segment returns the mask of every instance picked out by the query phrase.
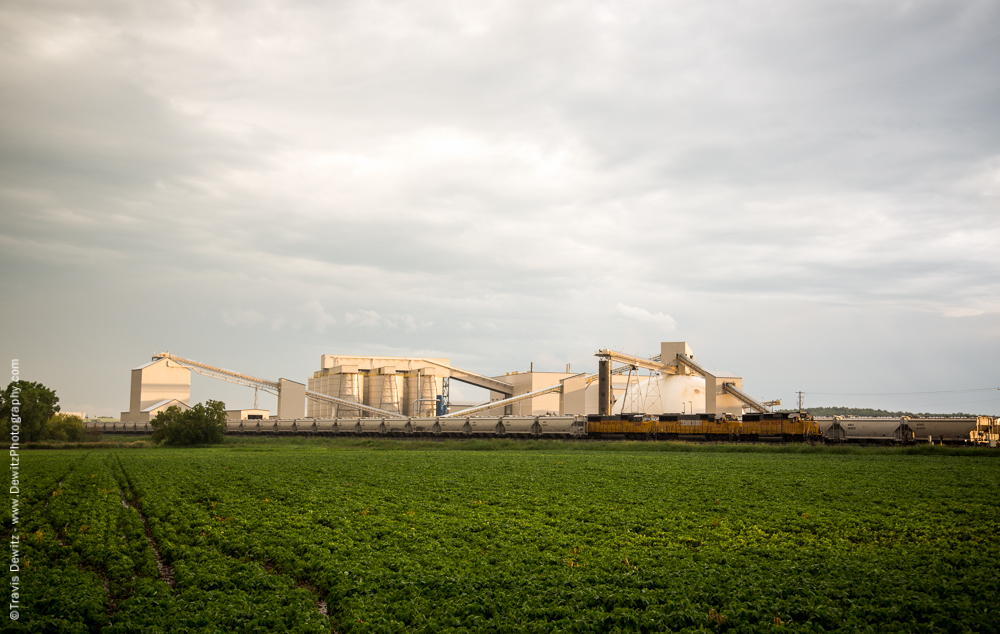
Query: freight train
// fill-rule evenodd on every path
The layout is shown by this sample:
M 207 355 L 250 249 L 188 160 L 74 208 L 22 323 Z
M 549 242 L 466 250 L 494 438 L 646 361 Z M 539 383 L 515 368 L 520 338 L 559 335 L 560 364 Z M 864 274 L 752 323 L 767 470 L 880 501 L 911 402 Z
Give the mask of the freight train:
M 226 433 L 252 435 L 335 435 L 407 437 L 482 437 L 723 441 L 812 442 L 882 444 L 911 444 L 916 442 L 963 443 L 970 442 L 970 432 L 995 423 L 988 417 L 961 417 L 941 418 L 919 417 L 879 418 L 813 417 L 806 412 L 743 414 L 742 419 L 728 415 L 700 414 L 665 414 L 657 415 L 625 414 L 610 416 L 549 415 L 545 416 L 368 418 L 229 420 Z M 109 433 L 152 433 L 148 423 L 110 423 L 92 422 L 87 426 Z

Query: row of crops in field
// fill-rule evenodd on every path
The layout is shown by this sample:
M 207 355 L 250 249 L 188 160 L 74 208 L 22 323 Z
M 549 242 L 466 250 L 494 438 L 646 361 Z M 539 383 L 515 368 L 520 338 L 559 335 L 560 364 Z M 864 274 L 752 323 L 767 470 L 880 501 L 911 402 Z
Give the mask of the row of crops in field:
M 1000 628 L 998 557 L 1000 553 L 1000 462 L 986 457 L 567 451 L 411 451 L 257 446 L 224 449 L 28 452 L 22 458 L 22 616 L 11 631 L 64 632 L 407 632 L 819 631 L 994 632 Z

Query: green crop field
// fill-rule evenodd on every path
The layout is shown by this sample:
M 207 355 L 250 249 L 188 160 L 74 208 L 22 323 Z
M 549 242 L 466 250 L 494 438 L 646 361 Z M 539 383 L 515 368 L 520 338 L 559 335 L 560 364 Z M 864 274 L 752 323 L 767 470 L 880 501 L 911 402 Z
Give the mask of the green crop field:
M 826 453 L 617 451 L 566 449 L 482 451 L 262 443 L 207 449 L 161 449 L 22 451 L 19 524 L 13 527 L 10 508 L 3 514 L 5 542 L 19 535 L 20 621 L 6 621 L 6 631 L 61 632 L 732 632 L 1000 632 L 1000 459 L 977 455 L 909 455 L 887 452 Z

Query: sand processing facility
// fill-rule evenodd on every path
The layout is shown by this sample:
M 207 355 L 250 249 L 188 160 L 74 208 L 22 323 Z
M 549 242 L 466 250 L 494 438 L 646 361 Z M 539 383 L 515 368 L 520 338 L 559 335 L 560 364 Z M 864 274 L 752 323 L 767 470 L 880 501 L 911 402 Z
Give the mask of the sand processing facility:
M 807 412 L 773 413 L 770 408 L 781 401 L 758 401 L 743 391 L 742 378 L 732 373 L 710 371 L 697 362 L 686 342 L 662 342 L 659 355 L 645 359 L 605 349 L 598 350 L 597 373 L 549 372 L 509 372 L 494 378 L 456 367 L 446 358 L 321 355 L 320 368 L 304 383 L 284 378 L 275 381 L 235 372 L 164 352 L 131 372 L 130 411 L 122 412 L 120 423 L 99 424 L 105 432 L 150 432 L 149 420 L 169 407 L 190 408 L 191 371 L 255 389 L 255 408 L 227 410 L 228 433 L 268 433 L 499 436 L 729 440 L 764 439 L 905 444 L 920 440 L 997 445 L 1000 440 L 1000 424 L 992 417 L 813 418 Z M 490 397 L 477 404 L 458 404 L 450 402 L 450 384 L 454 380 L 487 390 Z M 278 396 L 277 416 L 256 406 L 256 393 L 262 391 Z
M 742 392 L 742 378 L 731 373 L 711 372 L 698 364 L 686 342 L 663 342 L 659 354 L 651 358 L 636 357 L 604 349 L 597 352 L 599 371 L 592 373 L 548 372 L 509 372 L 501 376 L 490 377 L 453 366 L 447 358 L 388 357 L 322 354 L 319 368 L 305 384 L 285 378 L 276 381 L 259 378 L 173 355 L 167 352 L 156 355 L 151 362 L 132 370 L 129 411 L 121 413 L 121 422 L 145 422 L 172 405 L 187 408 L 190 403 L 191 371 L 274 394 L 278 397 L 277 419 L 308 418 L 446 416 L 457 414 L 487 416 L 520 415 L 610 415 L 635 412 L 654 415 L 668 413 L 742 415 L 744 411 L 767 412 L 774 402 L 761 403 Z M 452 379 L 490 391 L 488 400 L 473 406 L 452 406 L 449 395 Z M 229 410 L 231 419 L 269 418 L 265 409 Z

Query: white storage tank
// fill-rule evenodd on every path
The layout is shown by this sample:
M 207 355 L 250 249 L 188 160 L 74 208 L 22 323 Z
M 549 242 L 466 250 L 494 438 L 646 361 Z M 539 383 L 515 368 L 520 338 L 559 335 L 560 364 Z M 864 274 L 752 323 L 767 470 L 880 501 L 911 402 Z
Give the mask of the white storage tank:
M 613 375 L 613 393 L 616 400 L 612 406 L 612 414 L 621 414 L 623 409 L 627 404 L 630 408 L 643 407 L 639 411 L 653 415 L 668 413 L 681 413 L 688 414 L 705 412 L 705 378 L 695 375 L 672 375 L 662 374 L 651 378 L 645 375 L 633 378 L 630 385 L 627 375 Z M 585 395 L 586 411 L 594 414 L 598 413 L 599 393 L 598 380 L 588 384 Z M 632 398 L 635 391 L 639 392 L 639 398 Z

